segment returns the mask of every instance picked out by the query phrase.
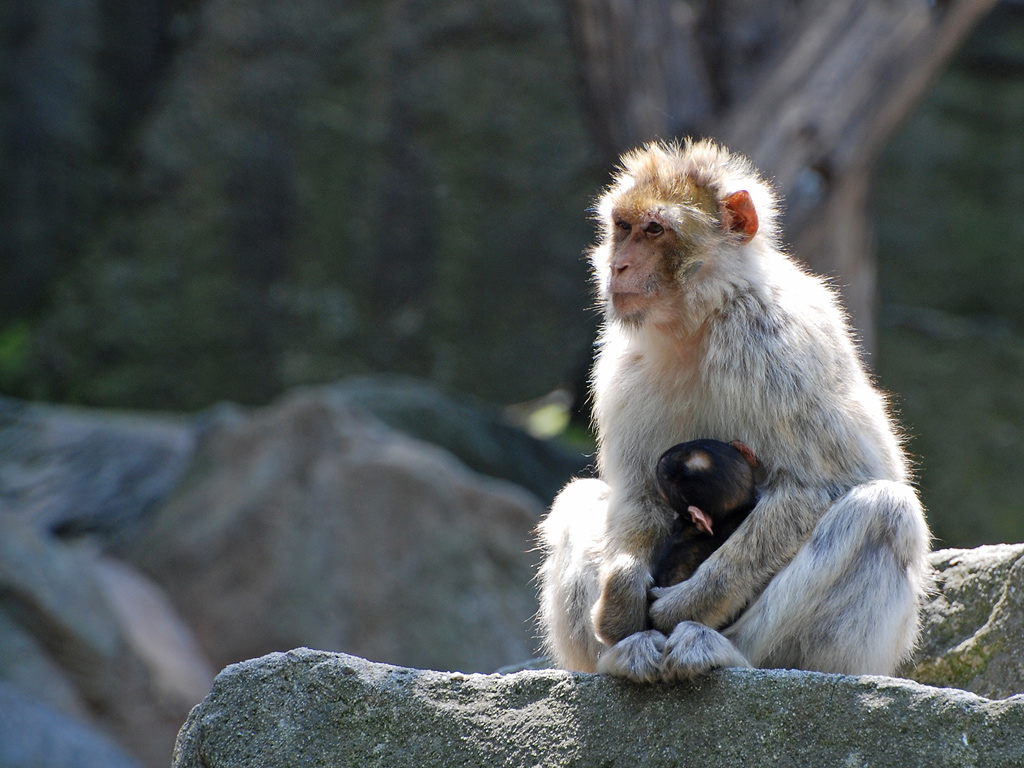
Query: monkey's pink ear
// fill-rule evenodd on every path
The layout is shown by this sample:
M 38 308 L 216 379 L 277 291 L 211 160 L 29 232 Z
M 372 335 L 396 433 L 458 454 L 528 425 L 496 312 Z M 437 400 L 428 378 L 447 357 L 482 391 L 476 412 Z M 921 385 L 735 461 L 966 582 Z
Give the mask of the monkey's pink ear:
M 757 213 L 749 193 L 745 189 L 734 193 L 721 201 L 720 205 L 723 230 L 741 235 L 744 242 L 750 241 L 758 231 L 758 220 Z
M 691 516 L 693 522 L 698 529 L 710 535 L 713 535 L 712 525 L 713 521 L 704 511 L 695 506 L 688 506 L 688 511 Z
M 750 447 L 741 441 L 736 440 L 731 442 L 730 445 L 734 447 L 748 463 L 752 469 L 756 469 L 759 467 L 760 463 L 759 459 Z

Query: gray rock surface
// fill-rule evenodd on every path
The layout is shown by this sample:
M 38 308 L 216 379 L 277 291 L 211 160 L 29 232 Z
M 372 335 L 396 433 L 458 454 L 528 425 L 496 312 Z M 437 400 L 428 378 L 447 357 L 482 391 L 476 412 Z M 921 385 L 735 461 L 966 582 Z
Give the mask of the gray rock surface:
M 936 573 L 934 593 L 923 607 L 923 638 L 912 669 L 906 670 L 906 675 L 924 683 L 962 688 L 993 698 L 1024 692 L 1024 544 L 984 546 L 969 550 L 955 549 L 940 550 L 932 554 L 931 561 Z
M 483 766 L 699 766 L 703 768 L 762 765 L 960 768 L 1018 766 L 1024 762 L 1024 696 L 994 702 L 963 691 L 933 688 L 894 678 L 844 676 L 788 671 L 736 670 L 720 672 L 693 685 L 634 685 L 603 676 L 551 670 L 499 675 L 446 674 L 372 664 L 356 657 L 300 649 L 231 666 L 219 675 L 210 696 L 194 710 L 178 738 L 174 768 L 240 768 L 244 766 Z

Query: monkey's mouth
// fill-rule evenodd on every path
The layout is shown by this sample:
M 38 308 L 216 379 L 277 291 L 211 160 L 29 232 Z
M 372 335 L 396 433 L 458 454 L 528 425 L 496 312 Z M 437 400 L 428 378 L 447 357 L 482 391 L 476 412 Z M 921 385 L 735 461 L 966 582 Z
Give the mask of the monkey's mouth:
M 623 319 L 638 319 L 647 311 L 650 305 L 650 297 L 644 293 L 634 292 L 616 292 L 611 295 L 611 302 L 617 316 Z

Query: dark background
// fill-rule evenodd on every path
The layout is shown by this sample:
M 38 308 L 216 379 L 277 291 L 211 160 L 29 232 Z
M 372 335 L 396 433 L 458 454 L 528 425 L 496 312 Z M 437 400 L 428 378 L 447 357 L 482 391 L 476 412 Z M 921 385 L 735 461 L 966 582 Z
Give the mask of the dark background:
M 295 386 L 378 372 L 410 374 L 502 407 L 566 389 L 579 404 L 596 324 L 582 253 L 593 235 L 586 210 L 611 170 L 585 111 L 565 6 L 550 2 L 498 3 L 352 2 L 341 12 L 334 3 L 9 0 L 0 14 L 0 393 L 22 399 L 123 409 L 193 412 L 223 401 L 263 405 Z M 905 426 L 939 545 L 1024 540 L 1019 478 L 1024 455 L 1024 307 L 1024 219 L 1024 5 L 1004 1 L 976 30 L 881 156 L 871 193 L 878 272 L 877 337 L 868 359 Z

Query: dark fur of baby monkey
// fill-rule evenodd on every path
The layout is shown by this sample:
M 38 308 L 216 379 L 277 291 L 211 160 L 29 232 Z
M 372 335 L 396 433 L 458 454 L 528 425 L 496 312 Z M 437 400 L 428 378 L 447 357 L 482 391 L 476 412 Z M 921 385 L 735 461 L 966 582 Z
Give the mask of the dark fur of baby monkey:
M 655 587 L 667 587 L 687 579 L 741 524 L 756 504 L 755 471 L 760 463 L 749 447 L 737 441 L 730 443 L 705 439 L 677 444 L 665 452 L 657 463 L 656 482 L 659 493 L 677 513 L 670 537 L 653 558 L 652 572 Z

